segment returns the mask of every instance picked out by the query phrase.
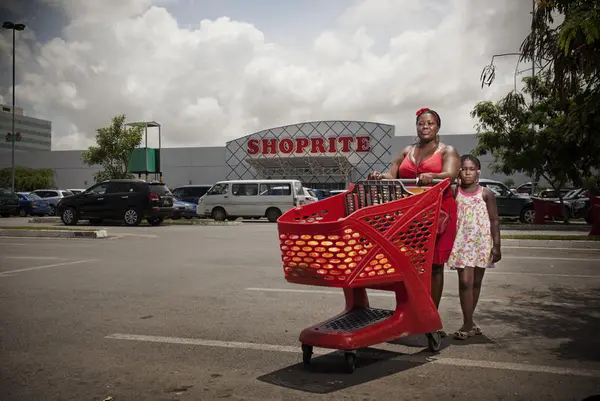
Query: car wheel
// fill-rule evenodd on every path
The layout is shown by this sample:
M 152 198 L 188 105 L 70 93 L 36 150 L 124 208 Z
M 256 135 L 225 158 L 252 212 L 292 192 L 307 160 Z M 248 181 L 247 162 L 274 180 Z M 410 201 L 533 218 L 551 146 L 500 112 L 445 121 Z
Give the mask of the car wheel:
M 225 221 L 225 220 L 227 216 L 225 210 L 222 208 L 218 207 L 218 208 L 213 209 L 212 214 L 213 219 L 216 221 Z
M 18 214 L 19 214 L 20 217 L 27 217 L 28 214 L 24 209 L 20 209 Z
M 62 222 L 66 225 L 76 225 L 79 219 L 78 215 L 76 211 L 76 210 L 71 207 L 68 207 L 61 211 L 61 218 Z
M 50 205 L 49 207 L 50 211 L 49 216 L 55 216 L 56 214 L 56 209 L 54 205 Z
M 277 220 L 282 214 L 279 208 L 271 208 L 266 211 L 266 216 L 269 222 L 276 222 Z
M 521 211 L 520 216 L 520 221 L 525 224 L 533 224 L 535 219 L 535 210 L 533 206 L 528 206 Z
M 128 226 L 138 226 L 141 222 L 141 218 L 139 213 L 136 209 L 132 208 L 130 208 L 125 211 L 123 219 L 124 223 Z

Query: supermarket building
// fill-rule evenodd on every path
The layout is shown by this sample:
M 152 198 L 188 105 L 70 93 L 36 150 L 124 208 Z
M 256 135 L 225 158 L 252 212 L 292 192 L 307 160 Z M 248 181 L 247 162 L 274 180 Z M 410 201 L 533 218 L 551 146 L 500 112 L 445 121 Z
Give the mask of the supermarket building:
M 198 184 L 209 184 L 228 179 L 278 179 L 287 178 L 300 179 L 306 187 L 326 189 L 343 189 L 349 183 L 363 178 L 372 170 L 384 171 L 388 169 L 393 156 L 402 148 L 414 142 L 416 135 L 412 132 L 397 137 L 395 126 L 378 122 L 329 120 L 300 123 L 267 129 L 227 142 L 224 147 L 204 147 L 162 148 L 161 153 L 161 166 L 164 181 L 172 188 L 183 185 Z M 94 184 L 93 175 L 100 168 L 84 166 L 81 162 L 82 150 L 65 151 L 19 151 L 16 155 L 16 165 L 38 168 L 54 168 L 57 188 L 86 188 Z M 474 134 L 454 135 L 442 134 L 442 141 L 453 146 L 462 154 L 471 152 L 478 142 Z M 482 156 L 482 177 L 504 181 L 507 176 L 491 174 L 489 165 L 492 161 L 491 156 Z M 10 167 L 10 156 L 0 150 L 0 167 Z M 526 176 L 511 176 L 518 185 L 529 180 Z

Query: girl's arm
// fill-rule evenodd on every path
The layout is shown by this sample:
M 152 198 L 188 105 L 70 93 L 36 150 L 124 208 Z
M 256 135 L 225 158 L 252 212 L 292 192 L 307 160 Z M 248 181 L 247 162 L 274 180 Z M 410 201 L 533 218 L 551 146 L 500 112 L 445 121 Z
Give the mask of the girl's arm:
M 486 203 L 487 208 L 490 220 L 491 228 L 491 233 L 493 242 L 493 246 L 492 253 L 494 263 L 499 261 L 501 258 L 501 248 L 500 225 L 497 209 L 497 206 L 495 196 L 493 192 L 487 188 L 483 188 L 483 198 Z

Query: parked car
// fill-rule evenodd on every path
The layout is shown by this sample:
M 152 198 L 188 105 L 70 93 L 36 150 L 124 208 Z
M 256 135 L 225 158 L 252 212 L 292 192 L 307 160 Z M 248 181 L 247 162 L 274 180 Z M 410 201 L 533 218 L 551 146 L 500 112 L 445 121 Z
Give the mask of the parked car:
M 172 218 L 177 219 L 183 218 L 190 219 L 197 216 L 196 209 L 197 204 L 189 202 L 185 202 L 176 198 L 174 198 L 173 206 L 174 210 Z
M 317 196 L 310 188 L 304 187 L 303 186 L 304 196 L 304 204 L 311 203 L 315 202 L 319 200 Z
M 579 189 L 575 189 L 567 193 L 563 198 L 564 207 L 566 208 L 567 214 L 570 218 L 578 219 L 587 217 L 590 206 L 590 200 L 587 189 L 580 188 Z M 554 202 L 556 203 L 560 203 L 560 199 L 555 199 Z
M 544 198 L 557 198 L 558 200 L 558 193 L 560 192 L 553 189 L 544 189 L 546 190 L 542 190 L 539 194 L 539 197 Z M 561 188 L 560 191 L 563 197 L 564 197 L 575 189 L 571 188 Z
M 495 195 L 499 217 L 519 218 L 522 223 L 532 224 L 535 217 L 535 211 L 533 205 L 533 201 L 530 196 L 522 194 L 516 194 L 513 192 L 502 182 L 485 179 L 480 179 L 479 185 L 490 189 Z
M 19 203 L 19 199 L 17 195 L 11 189 L 5 188 L 0 188 L 0 216 L 5 217 L 9 217 L 12 215 L 16 215 L 18 209 Z
M 311 188 L 311 191 L 314 193 L 318 200 L 321 200 L 326 198 L 330 196 L 329 191 L 329 190 Z
M 184 202 L 188 202 L 198 204 L 200 198 L 206 194 L 211 187 L 211 185 L 188 185 L 184 186 L 178 187 L 172 190 L 173 196 L 179 200 Z
M 105 181 L 91 187 L 81 194 L 66 197 L 61 200 L 57 207 L 58 214 L 65 225 L 75 225 L 81 219 L 87 219 L 94 224 L 101 223 L 104 219 L 111 220 L 122 220 L 127 226 L 135 226 L 140 224 L 144 218 L 152 225 L 160 225 L 166 217 L 173 216 L 173 195 L 164 183 L 127 179 Z
M 25 217 L 29 215 L 38 216 L 43 216 L 50 215 L 52 211 L 49 204 L 41 198 L 33 193 L 20 192 L 16 194 L 19 198 L 19 202 L 18 213 L 21 217 Z
M 521 194 L 527 195 L 531 195 L 533 185 L 532 182 L 528 182 L 520 185 L 511 192 L 515 193 L 514 192 Z
M 56 215 L 56 209 L 58 204 L 62 199 L 66 197 L 73 196 L 74 194 L 68 190 L 52 189 L 40 189 L 30 192 L 35 194 L 47 202 L 48 202 L 51 211 L 50 215 Z
M 78 189 L 70 188 L 66 190 L 74 194 L 79 194 L 85 191 L 85 189 Z
M 281 180 L 246 180 L 224 181 L 217 182 L 201 199 L 197 207 L 197 215 L 202 216 L 208 216 L 218 221 L 229 220 L 235 220 L 240 217 L 247 218 L 255 218 L 266 217 L 271 222 L 276 222 L 281 215 L 290 209 L 304 203 L 305 199 L 304 190 L 300 181 L 296 180 L 283 179 Z

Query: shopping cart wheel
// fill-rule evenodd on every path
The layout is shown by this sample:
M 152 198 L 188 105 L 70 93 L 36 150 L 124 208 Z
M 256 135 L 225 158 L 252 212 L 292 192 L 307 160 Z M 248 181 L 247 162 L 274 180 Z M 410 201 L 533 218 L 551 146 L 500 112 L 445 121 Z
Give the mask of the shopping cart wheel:
M 437 352 L 441 349 L 442 343 L 442 339 L 441 334 L 437 331 L 432 333 L 427 333 L 428 344 L 428 348 L 430 352 Z
M 303 363 L 306 365 L 310 364 L 312 355 L 313 353 L 313 346 L 312 346 L 304 344 L 302 345 L 303 357 Z
M 356 351 L 346 351 L 344 354 L 345 361 L 345 365 L 347 373 L 354 373 L 354 372 L 356 368 Z

